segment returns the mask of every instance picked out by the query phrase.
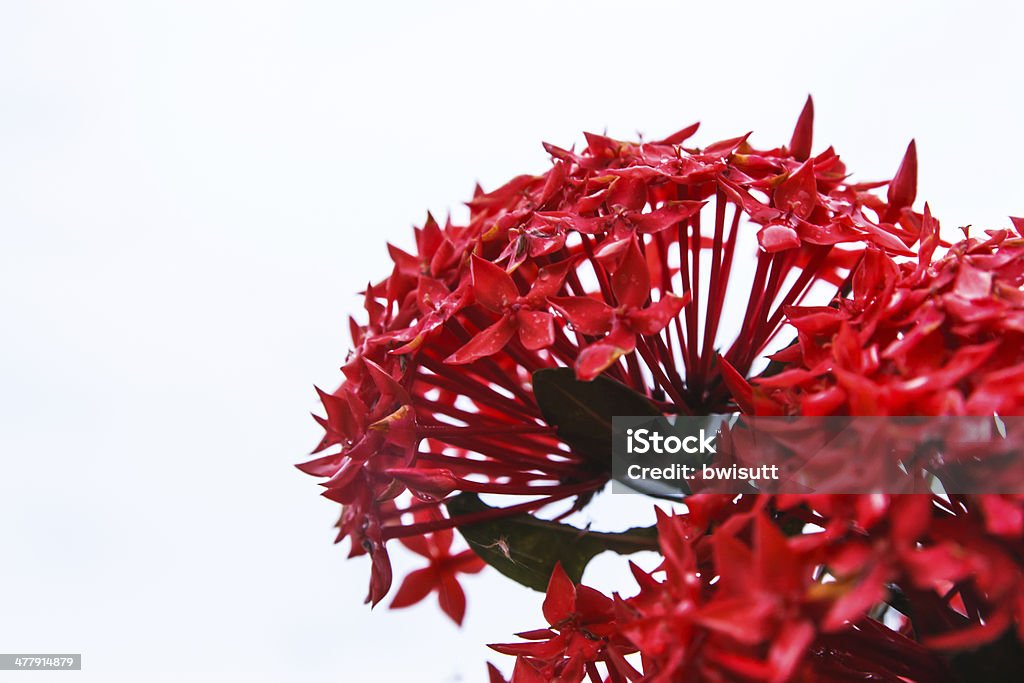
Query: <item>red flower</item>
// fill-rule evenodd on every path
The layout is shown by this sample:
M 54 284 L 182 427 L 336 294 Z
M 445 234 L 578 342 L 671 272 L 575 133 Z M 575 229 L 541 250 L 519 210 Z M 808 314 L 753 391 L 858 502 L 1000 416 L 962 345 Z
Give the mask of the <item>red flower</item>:
M 322 396 L 324 437 L 304 471 L 324 479 L 324 496 L 343 505 L 338 535 L 372 560 L 369 602 L 380 602 L 392 585 L 387 542 L 396 539 L 431 561 L 405 578 L 391 606 L 410 605 L 437 589 L 443 610 L 460 622 L 466 605 L 457 575 L 482 566 L 467 550 L 451 555 L 453 527 L 542 511 L 570 498 L 576 510 L 609 481 L 609 468 L 560 438 L 557 425 L 547 423 L 532 390 L 535 371 L 571 366 L 582 381 L 602 377 L 623 384 L 666 413 L 703 414 L 736 411 L 794 415 L 1017 414 L 1024 405 L 1024 240 L 1004 230 L 958 243 L 938 260 L 938 221 L 914 211 L 917 159 L 913 142 L 891 183 L 853 183 L 833 149 L 812 155 L 812 107 L 809 100 L 787 146 L 758 150 L 743 136 L 698 148 L 685 146 L 696 125 L 660 141 L 636 143 L 590 134 L 581 153 L 547 145 L 553 164 L 544 174 L 518 176 L 493 192 L 476 191 L 465 226 L 428 220 L 417 232 L 413 254 L 391 246 L 392 273 L 364 290 L 365 322 L 351 324 L 355 348 L 344 364 L 342 386 Z M 543 607 L 548 627 L 522 634 L 527 642 L 494 646 L 516 657 L 513 681 L 685 680 L 738 681 L 828 680 L 943 681 L 951 678 L 952 661 L 939 653 L 989 644 L 1023 622 L 1024 500 L 1019 496 L 803 496 L 689 497 L 685 514 L 661 516 L 658 526 L 663 565 L 651 574 L 633 568 L 640 589 L 632 598 L 607 597 L 554 571 Z M 505 496 L 506 505 L 453 517 L 447 505 L 459 491 Z M 724 334 L 726 310 L 735 320 L 735 335 Z M 766 353 L 775 362 L 759 377 Z
M 570 152 L 548 145 L 554 166 L 541 176 L 519 176 L 494 192 L 476 192 L 468 225 L 440 225 L 431 218 L 416 233 L 416 253 L 389 247 L 395 266 L 388 278 L 365 289 L 366 325 L 351 325 L 356 348 L 345 365 L 345 381 L 337 391 L 324 395 L 326 436 L 317 450 L 327 452 L 301 469 L 327 479 L 325 495 L 345 505 L 341 536 L 354 540 L 353 555 L 369 551 L 375 560 L 370 602 L 378 602 L 390 587 L 386 541 L 419 535 L 484 518 L 537 511 L 554 502 L 579 495 L 577 506 L 605 484 L 610 474 L 557 438 L 554 426 L 545 423 L 532 393 L 531 373 L 560 364 L 576 368 L 581 379 L 604 373 L 675 413 L 723 412 L 736 405 L 722 371 L 745 373 L 782 326 L 784 307 L 800 302 L 815 282 L 840 284 L 856 253 L 836 245 L 861 240 L 895 253 L 905 253 L 919 222 L 903 190 L 888 200 L 871 192 L 872 187 L 844 184 L 845 169 L 832 149 L 810 158 L 810 112 L 806 109 L 794 134 L 793 149 L 756 150 L 742 136 L 695 150 L 681 146 L 695 126 L 655 143 L 628 143 L 590 134 L 585 152 Z M 717 339 L 734 264 L 751 258 L 752 284 L 740 335 L 732 341 Z M 445 518 L 444 498 L 458 490 L 531 497 L 528 501 L 461 519 Z M 441 513 L 433 519 L 403 523 L 407 510 L 432 508 Z M 761 252 L 749 240 L 760 232 Z M 779 242 L 780 226 L 791 236 Z M 727 363 L 716 361 L 720 347 Z M 898 225 L 882 217 L 898 215 Z
M 944 660 L 902 633 L 888 629 L 865 615 L 881 598 L 889 570 L 880 557 L 858 551 L 858 545 L 837 543 L 836 530 L 786 538 L 771 517 L 768 497 L 746 498 L 736 504 L 719 495 L 688 498 L 689 514 L 659 517 L 658 528 L 664 560 L 657 572 L 647 573 L 632 566 L 640 591 L 631 598 L 611 601 L 585 586 L 572 586 L 556 568 L 544 605 L 544 614 L 552 628 L 518 634 L 531 642 L 493 646 L 497 651 L 518 656 L 512 681 L 557 680 L 577 682 L 589 676 L 590 680 L 812 681 L 905 680 L 942 682 L 951 680 Z M 642 675 L 624 658 L 635 649 L 642 655 Z M 581 607 L 580 595 L 595 596 L 590 607 Z M 872 558 L 868 570 L 864 575 L 864 557 Z
M 451 364 L 467 364 L 503 350 L 517 330 L 522 345 L 526 350 L 536 351 L 550 347 L 555 341 L 554 317 L 547 310 L 547 298 L 562 289 L 566 273 L 572 264 L 568 261 L 540 269 L 527 294 L 521 296 L 512 277 L 497 265 L 473 255 L 471 263 L 472 291 L 477 302 L 492 312 L 500 314 L 499 320 L 476 336 L 464 346 L 447 358 L 445 362 Z
M 682 296 L 668 293 L 655 304 L 647 305 L 651 289 L 651 279 L 646 261 L 635 236 L 627 239 L 613 242 L 596 255 L 610 273 L 611 289 L 618 306 L 614 308 L 598 298 L 586 296 L 562 297 L 549 296 L 548 301 L 569 323 L 573 331 L 584 335 L 599 336 L 600 340 L 582 348 L 575 364 L 577 376 L 584 380 L 591 380 L 606 370 L 622 356 L 636 350 L 638 335 L 655 336 L 662 332 L 671 321 L 676 319 L 690 298 L 689 292 Z
M 451 550 L 454 534 L 450 528 L 424 536 L 405 538 L 401 542 L 411 550 L 430 561 L 427 567 L 413 571 L 405 578 L 390 605 L 392 609 L 410 606 L 421 601 L 436 590 L 440 607 L 452 620 L 461 625 L 466 609 L 466 597 L 457 577 L 461 573 L 477 573 L 483 569 L 485 563 L 468 549 L 452 555 Z
M 798 332 L 798 343 L 774 357 L 791 365 L 788 370 L 756 382 L 785 412 L 802 414 L 901 415 L 957 414 L 962 415 L 1021 414 L 1024 404 L 1024 242 L 1006 230 L 988 231 L 986 239 L 970 238 L 953 245 L 941 260 L 930 261 L 938 240 L 938 224 L 926 209 L 922 224 L 923 248 L 918 261 L 898 263 L 879 250 L 867 249 L 852 277 L 852 299 L 838 298 L 831 307 L 788 308 L 787 316 Z
M 613 601 L 596 590 L 583 585 L 574 585 L 559 563 L 555 568 L 548 586 L 542 610 L 550 627 L 517 634 L 530 642 L 491 645 L 492 650 L 524 658 L 516 667 L 533 665 L 532 670 L 544 670 L 562 680 L 581 680 L 586 670 L 592 669 L 596 662 L 601 662 L 623 676 L 630 677 L 637 672 L 625 661 L 625 655 L 632 653 L 636 648 L 618 634 Z

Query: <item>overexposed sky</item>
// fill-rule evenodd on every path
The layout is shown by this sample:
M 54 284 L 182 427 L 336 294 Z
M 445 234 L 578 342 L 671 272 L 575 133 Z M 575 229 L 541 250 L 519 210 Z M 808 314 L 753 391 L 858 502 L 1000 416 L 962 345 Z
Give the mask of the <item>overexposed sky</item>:
M 1019 37 L 1024 11 L 1010 3 L 631 2 L 132 2 L 0 1 L 0 554 L 0 652 L 83 652 L 82 672 L 0 674 L 1 680 L 251 682 L 482 681 L 486 659 L 509 665 L 483 645 L 541 625 L 540 595 L 511 585 L 492 573 L 470 579 L 467 624 L 459 631 L 432 603 L 396 612 L 362 606 L 369 568 L 331 545 L 335 507 L 318 497 L 316 482 L 291 468 L 318 440 L 313 383 L 334 387 L 349 343 L 346 318 L 361 305 L 356 290 L 388 273 L 385 240 L 407 245 L 427 210 L 458 215 L 476 180 L 488 189 L 519 173 L 544 170 L 543 139 L 568 147 L 590 129 L 622 137 L 663 135 L 701 119 L 700 143 L 755 130 L 754 144 L 784 144 L 808 92 L 816 97 L 816 152 L 833 143 L 859 180 L 890 177 L 910 139 L 916 136 L 921 166 L 919 191 L 946 225 L 1006 226 L 1006 214 L 1024 214 L 1024 138 L 1019 133 L 1024 101 Z M 635 521 L 635 507 L 605 495 L 592 510 L 596 526 L 615 529 Z M 586 577 L 604 588 L 633 589 L 618 558 L 600 558 Z M 396 566 L 412 566 L 397 549 Z

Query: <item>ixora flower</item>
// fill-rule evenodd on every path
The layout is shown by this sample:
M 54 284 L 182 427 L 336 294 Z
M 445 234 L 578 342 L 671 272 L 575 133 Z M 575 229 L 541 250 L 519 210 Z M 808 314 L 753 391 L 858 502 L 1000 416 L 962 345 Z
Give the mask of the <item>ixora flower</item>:
M 891 182 L 853 183 L 834 149 L 812 154 L 813 109 L 809 99 L 788 145 L 762 151 L 742 136 L 701 147 L 688 145 L 697 125 L 654 142 L 626 142 L 588 133 L 582 152 L 545 145 L 553 164 L 544 174 L 519 176 L 492 192 L 475 191 L 466 225 L 425 220 L 411 252 L 389 245 L 393 270 L 364 291 L 365 323 L 350 322 L 354 348 L 343 366 L 344 382 L 333 392 L 322 392 L 324 437 L 302 471 L 323 479 L 323 496 L 342 505 L 338 541 L 349 539 L 351 555 L 371 555 L 369 603 L 380 603 L 393 585 L 388 543 L 397 541 L 428 560 L 399 587 L 391 607 L 408 607 L 436 591 L 443 611 L 461 624 L 466 600 L 457 577 L 488 564 L 521 583 L 543 591 L 546 627 L 521 634 L 523 642 L 492 646 L 516 659 L 511 680 L 956 681 L 966 666 L 1020 659 L 1024 627 L 1024 498 L 1017 496 L 696 495 L 648 528 L 613 534 L 577 529 L 559 521 L 584 506 L 610 479 L 610 416 L 741 412 L 757 415 L 1008 415 L 1024 407 L 1024 221 L 948 247 L 930 211 L 915 212 L 917 152 L 912 142 Z M 639 590 L 633 597 L 607 596 L 579 583 L 587 561 L 602 550 L 625 553 L 656 549 L 665 559 L 653 573 L 633 567 Z M 471 549 L 452 550 L 456 527 Z

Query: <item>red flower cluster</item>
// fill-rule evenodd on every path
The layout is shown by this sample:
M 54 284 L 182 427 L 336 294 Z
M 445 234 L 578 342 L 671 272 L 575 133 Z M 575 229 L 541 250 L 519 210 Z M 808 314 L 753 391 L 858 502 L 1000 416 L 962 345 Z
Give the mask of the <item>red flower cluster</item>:
M 887 198 L 869 192 L 875 185 L 847 185 L 845 167 L 832 149 L 810 156 L 812 110 L 808 102 L 788 147 L 757 151 L 743 136 L 698 149 L 684 147 L 696 125 L 654 143 L 628 143 L 589 133 L 582 154 L 547 145 L 554 164 L 543 176 L 519 176 L 497 190 L 474 196 L 468 226 L 440 225 L 431 218 L 416 233 L 416 254 L 389 247 L 395 265 L 390 277 L 365 289 L 366 325 L 351 324 L 355 349 L 343 368 L 346 381 L 332 393 L 320 392 L 327 417 L 317 418 L 327 432 L 316 450 L 328 453 L 299 467 L 325 479 L 325 496 L 344 505 L 339 537 L 352 540 L 351 555 L 373 555 L 370 601 L 376 603 L 387 593 L 392 579 L 385 544 L 388 539 L 425 534 L 483 518 L 534 511 L 559 500 L 596 491 L 605 485 L 609 473 L 558 439 L 552 426 L 544 423 L 531 389 L 531 372 L 567 364 L 586 380 L 602 373 L 655 400 L 668 411 L 694 414 L 730 409 L 734 402 L 721 373 L 744 374 L 779 330 L 785 308 L 798 303 L 818 282 L 836 289 L 858 257 L 850 243 L 868 243 L 887 253 L 906 254 L 919 233 L 920 217 L 911 211 L 916 160 L 912 147 Z M 434 508 L 452 491 L 534 496 L 533 500 L 465 519 L 412 520 L 414 512 Z M 753 269 L 753 281 L 733 296 L 748 297 L 739 335 L 724 342 L 717 336 L 737 257 Z M 709 272 L 708 290 L 702 292 L 702 272 Z
M 738 503 L 723 496 L 692 496 L 685 501 L 689 513 L 659 520 L 663 582 L 633 567 L 641 590 L 634 598 L 617 599 L 613 615 L 605 619 L 588 655 L 568 647 L 551 647 L 565 635 L 541 640 L 541 631 L 522 634 L 534 643 L 493 648 L 518 657 L 512 681 L 519 681 L 605 679 L 595 666 L 602 665 L 609 681 L 638 680 L 640 675 L 621 655 L 639 651 L 645 680 L 771 681 L 822 680 L 958 681 L 948 653 L 978 648 L 1012 630 L 1024 642 L 1024 495 L 782 495 L 744 497 Z M 953 244 L 942 259 L 931 260 L 938 239 L 937 224 L 925 210 L 920 258 L 900 263 L 869 248 L 853 274 L 851 297 L 838 297 L 833 306 L 789 309 L 786 315 L 798 331 L 798 342 L 773 357 L 786 368 L 738 391 L 768 414 L 931 415 L 1020 414 L 1024 301 L 1024 240 L 1003 230 Z M 553 577 L 548 599 L 566 588 Z
M 663 563 L 651 574 L 631 565 L 640 590 L 633 598 L 607 597 L 585 586 L 572 586 L 558 570 L 552 578 L 543 609 L 549 628 L 518 634 L 531 642 L 491 646 L 497 651 L 518 657 L 511 682 L 590 681 L 880 681 L 934 683 L 957 680 L 945 651 L 974 648 L 997 638 L 1016 620 L 1018 638 L 1024 639 L 1024 593 L 1021 564 L 1023 500 L 995 497 L 968 511 L 965 500 L 924 496 L 744 496 L 737 501 L 717 494 L 688 497 L 686 515 L 659 515 L 658 530 Z
M 970 238 L 953 245 L 941 259 L 932 261 L 938 242 L 938 224 L 926 209 L 923 219 L 922 244 L 917 260 L 899 263 L 875 248 L 866 249 L 852 279 L 852 297 L 837 299 L 830 307 L 794 307 L 786 311 L 788 321 L 797 329 L 799 343 L 773 356 L 775 360 L 786 364 L 787 370 L 756 383 L 785 414 L 914 415 L 1024 415 L 1024 239 L 1006 230 L 988 231 L 986 238 Z
M 429 560 L 428 566 L 413 571 L 406 577 L 391 603 L 392 609 L 409 606 L 417 603 L 436 590 L 440 607 L 456 624 L 461 624 L 465 615 L 466 596 L 458 580 L 459 573 L 476 573 L 484 569 L 485 563 L 470 550 L 465 550 L 452 554 L 451 549 L 454 538 L 454 530 L 445 529 L 426 536 L 402 538 L 401 542 L 412 551 Z
M 577 510 L 610 479 L 608 464 L 559 437 L 557 426 L 546 422 L 532 388 L 535 371 L 571 366 L 581 381 L 603 376 L 640 394 L 665 413 L 840 414 L 1010 414 L 1024 404 L 1024 243 L 1003 230 L 956 245 L 941 260 L 932 260 L 939 242 L 937 221 L 912 209 L 916 193 L 916 155 L 913 142 L 891 183 L 853 184 L 833 149 L 811 156 L 812 107 L 809 100 L 788 146 L 759 151 L 743 136 L 701 148 L 686 146 L 696 125 L 660 141 L 633 143 L 590 134 L 582 153 L 547 145 L 553 164 L 544 175 L 518 177 L 491 193 L 475 192 L 466 226 L 428 220 L 417 230 L 414 254 L 390 246 L 393 271 L 365 289 L 366 324 L 350 323 L 355 349 L 344 365 L 345 382 L 332 393 L 322 392 L 324 438 L 302 471 L 324 478 L 324 496 L 342 505 L 338 540 L 350 539 L 351 555 L 371 555 L 370 603 L 381 601 L 393 583 L 386 542 L 396 538 L 431 562 L 406 578 L 392 605 L 409 606 L 437 589 L 443 610 L 460 623 L 466 602 L 456 576 L 483 566 L 468 550 L 452 554 L 453 527 L 529 514 L 569 499 Z M 641 590 L 633 598 L 605 597 L 555 569 L 543 607 L 549 627 L 522 634 L 527 642 L 494 647 L 518 658 L 513 680 L 816 680 L 945 681 L 951 665 L 933 650 L 990 642 L 1023 616 L 1024 500 L 1008 496 L 745 496 L 694 496 L 686 500 L 688 513 L 658 519 L 663 565 L 653 574 L 633 569 Z M 458 491 L 513 497 L 508 505 L 452 516 L 445 503 Z M 772 372 L 756 378 L 762 356 L 774 351 Z M 796 329 L 796 342 L 778 352 L 786 324 Z
M 768 507 L 768 497 L 748 498 L 736 504 L 720 496 L 698 496 L 688 500 L 688 515 L 659 515 L 658 527 L 664 562 L 655 573 L 647 573 L 631 564 L 640 592 L 632 598 L 590 596 L 589 605 L 608 603 L 601 615 L 579 604 L 558 623 L 548 617 L 552 629 L 519 634 L 534 642 L 516 645 L 494 645 L 495 650 L 519 657 L 511 680 L 516 683 L 557 680 L 580 681 L 586 672 L 592 681 L 788 681 L 823 681 L 904 680 L 900 676 L 928 676 L 918 680 L 947 681 L 940 660 L 905 636 L 873 621 L 864 614 L 879 598 L 860 587 L 849 561 L 839 555 L 830 559 L 831 534 L 785 536 Z M 600 629 L 590 630 L 587 649 L 571 647 L 580 623 L 601 618 Z M 570 591 L 556 571 L 544 605 L 566 599 Z M 632 664 L 625 656 L 637 652 L 641 655 Z

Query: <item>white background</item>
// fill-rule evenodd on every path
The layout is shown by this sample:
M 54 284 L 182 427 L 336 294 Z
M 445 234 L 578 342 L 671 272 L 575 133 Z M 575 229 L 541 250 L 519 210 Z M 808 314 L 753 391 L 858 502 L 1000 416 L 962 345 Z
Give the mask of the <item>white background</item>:
M 808 92 L 817 105 L 816 150 L 833 143 L 860 180 L 890 177 L 911 137 L 918 138 L 921 193 L 947 225 L 1006 226 L 1005 215 L 1024 213 L 1020 9 L 932 3 L 408 2 L 0 2 L 0 652 L 83 652 L 82 673 L 0 674 L 0 681 L 450 681 L 483 679 L 485 659 L 509 663 L 483 646 L 542 624 L 538 595 L 488 574 L 470 579 L 468 620 L 460 631 L 431 603 L 398 612 L 363 607 L 368 567 L 331 545 L 335 507 L 318 497 L 316 482 L 291 468 L 318 439 L 313 382 L 333 389 L 348 346 L 346 316 L 359 308 L 357 289 L 387 273 L 385 240 L 407 246 L 426 210 L 459 216 L 476 180 L 491 189 L 514 174 L 544 170 L 543 139 L 568 147 L 587 129 L 622 136 L 667 134 L 697 119 L 706 122 L 699 143 L 755 130 L 755 144 L 784 144 Z M 631 591 L 622 563 L 611 557 L 587 574 L 597 585 Z M 630 521 L 606 496 L 592 512 L 598 525 L 613 529 Z

